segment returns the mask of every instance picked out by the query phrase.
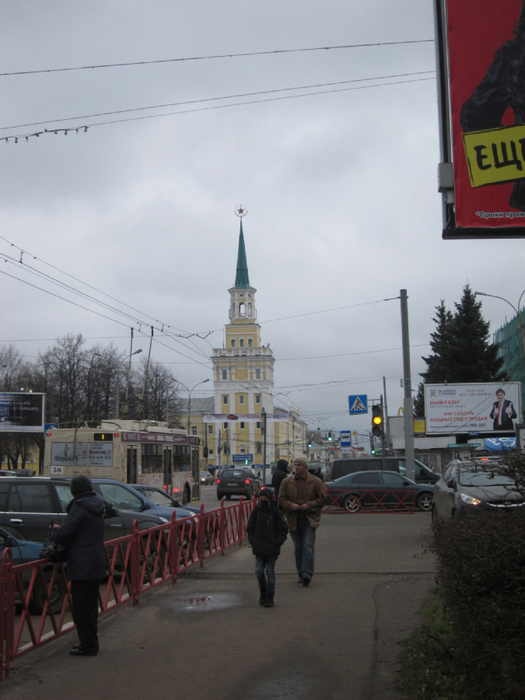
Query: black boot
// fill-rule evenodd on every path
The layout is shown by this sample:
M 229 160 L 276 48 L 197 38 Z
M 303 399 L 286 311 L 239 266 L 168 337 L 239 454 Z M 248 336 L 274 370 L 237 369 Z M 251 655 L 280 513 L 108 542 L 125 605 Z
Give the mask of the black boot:
M 261 606 L 265 606 L 267 600 L 266 589 L 260 589 L 260 594 L 259 603 Z
M 274 596 L 273 594 L 271 595 L 267 595 L 266 598 L 264 605 L 265 608 L 270 608 L 274 606 Z

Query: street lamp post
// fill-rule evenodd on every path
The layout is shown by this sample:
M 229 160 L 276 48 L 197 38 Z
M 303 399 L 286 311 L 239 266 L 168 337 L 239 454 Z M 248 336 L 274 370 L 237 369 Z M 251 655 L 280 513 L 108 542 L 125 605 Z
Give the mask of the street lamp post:
M 191 407 L 191 394 L 196 387 L 211 380 L 207 379 L 201 381 L 196 384 L 190 389 L 188 387 L 178 380 L 176 380 L 188 393 L 188 409 L 187 428 L 188 436 L 190 433 Z
M 520 314 L 519 309 L 522 299 L 525 293 L 524 289 L 519 298 L 517 308 L 508 300 L 500 296 L 477 291 L 475 292 L 475 296 L 482 296 L 495 298 L 506 302 L 515 312 L 519 322 L 521 331 L 522 341 L 524 353 L 524 360 L 525 358 L 525 329 L 524 325 L 523 320 Z

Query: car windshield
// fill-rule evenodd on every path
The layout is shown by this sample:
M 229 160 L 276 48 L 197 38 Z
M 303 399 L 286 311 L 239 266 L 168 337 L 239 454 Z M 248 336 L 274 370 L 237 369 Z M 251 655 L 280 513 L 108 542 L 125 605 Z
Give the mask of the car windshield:
M 244 477 L 249 476 L 249 474 L 242 470 L 224 470 L 221 474 L 221 478 L 227 479 L 232 478 L 240 478 Z
M 150 501 L 157 505 L 168 507 L 173 507 L 173 502 L 170 497 L 163 493 L 163 492 L 152 489 L 152 490 L 145 489 L 144 494 Z
M 460 470 L 459 475 L 459 484 L 466 486 L 478 487 L 501 486 L 507 486 L 510 488 L 515 488 L 515 482 L 510 478 L 487 469 L 479 469 L 466 471 Z

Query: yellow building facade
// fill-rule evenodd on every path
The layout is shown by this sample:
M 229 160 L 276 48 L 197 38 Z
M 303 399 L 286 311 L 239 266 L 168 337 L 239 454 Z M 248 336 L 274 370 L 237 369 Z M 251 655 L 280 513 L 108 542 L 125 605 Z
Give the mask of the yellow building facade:
M 210 399 L 192 400 L 191 432 L 201 437 L 202 451 L 201 465 L 204 470 L 207 466 L 219 467 L 231 464 L 247 464 L 259 467 L 263 465 L 264 457 L 263 411 L 266 412 L 266 464 L 270 465 L 281 457 L 292 461 L 294 456 L 306 454 L 306 427 L 297 410 L 274 409 L 274 369 L 275 359 L 269 344 L 263 344 L 260 326 L 257 322 L 256 289 L 250 285 L 243 230 L 241 218 L 235 285 L 229 289 L 229 323 L 225 326 L 223 347 L 212 350 L 214 393 L 214 412 L 210 413 Z

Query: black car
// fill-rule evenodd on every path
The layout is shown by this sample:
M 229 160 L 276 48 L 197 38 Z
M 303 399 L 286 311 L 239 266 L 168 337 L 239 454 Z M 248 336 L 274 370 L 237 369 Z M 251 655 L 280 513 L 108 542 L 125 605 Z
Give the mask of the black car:
M 434 500 L 432 511 L 433 518 L 452 518 L 485 512 L 499 512 L 524 506 L 525 502 L 521 494 L 517 491 L 515 481 L 501 473 L 501 466 L 499 462 L 493 459 L 481 460 L 473 459 L 466 461 L 453 461 L 448 465 L 440 479 L 435 485 Z
M 348 459 L 337 459 L 333 461 L 330 474 L 330 480 L 334 481 L 339 478 L 347 474 L 369 470 L 383 470 L 383 462 L 382 458 L 372 457 L 370 458 L 359 457 Z M 415 482 L 419 484 L 433 484 L 438 481 L 439 475 L 424 464 L 414 459 L 415 473 Z M 385 457 L 385 470 L 389 471 L 393 471 L 405 476 L 406 474 L 405 457 Z
M 70 479 L 55 477 L 9 477 L 0 477 L 0 526 L 20 540 L 43 542 L 47 536 L 51 522 L 59 525 L 67 517 L 66 508 L 72 497 L 70 491 Z M 153 514 L 120 510 L 117 516 L 105 519 L 105 540 L 115 539 L 131 533 L 134 519 L 138 521 L 139 530 L 144 530 L 166 522 L 166 520 Z
M 413 481 L 395 472 L 383 471 L 365 471 L 347 475 L 326 484 L 325 489 L 328 505 L 335 504 L 350 512 L 357 512 L 362 509 L 373 508 L 379 510 L 409 510 L 414 502 L 418 510 L 431 511 L 434 486 L 427 484 L 417 484 Z
M 228 468 L 221 471 L 217 479 L 217 497 L 220 501 L 224 497 L 230 499 L 232 495 L 242 496 L 250 499 L 258 494 L 262 484 L 262 479 L 259 479 L 249 468 Z

